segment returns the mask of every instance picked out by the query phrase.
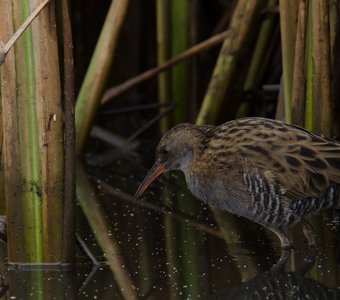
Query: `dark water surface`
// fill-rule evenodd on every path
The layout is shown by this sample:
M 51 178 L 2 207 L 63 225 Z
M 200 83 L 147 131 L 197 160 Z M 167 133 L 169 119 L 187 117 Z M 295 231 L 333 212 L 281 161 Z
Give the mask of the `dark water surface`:
M 333 212 L 317 216 L 312 222 L 326 224 L 326 231 L 316 232 L 318 248 L 310 252 L 299 227 L 293 232 L 294 250 L 284 263 L 279 263 L 281 254 L 276 238 L 256 224 L 243 219 L 237 219 L 244 234 L 244 240 L 227 245 L 218 233 L 218 229 L 211 212 L 208 207 L 190 196 L 181 180 L 182 175 L 178 173 L 163 176 L 150 187 L 138 203 L 132 203 L 130 200 L 138 185 L 152 163 L 153 153 L 147 151 L 141 155 L 146 162 L 137 157 L 120 158 L 121 154 L 96 155 L 87 155 L 87 165 L 90 180 L 97 192 L 98 204 L 105 212 L 105 218 L 111 228 L 107 234 L 115 237 L 124 261 L 124 268 L 128 273 L 139 299 L 340 299 L 340 274 L 338 234 L 339 227 Z M 124 299 L 111 268 L 105 263 L 108 255 L 115 255 L 102 252 L 84 216 L 79 208 L 77 233 L 81 236 L 89 249 L 101 264 L 97 267 L 93 267 L 89 259 L 79 247 L 77 251 L 78 263 L 74 271 L 22 269 L 13 268 L 2 264 L 2 299 Z M 165 203 L 173 204 L 180 215 L 170 214 L 170 216 L 155 210 L 164 207 Z M 174 203 L 193 203 L 193 212 L 189 213 L 187 208 Z M 6 255 L 6 245 L 2 243 L 1 248 L 4 258 Z M 212 231 L 208 232 L 196 224 L 203 224 Z M 152 207 L 141 206 L 148 202 Z
M 235 263 L 240 268 L 248 268 L 247 261 L 254 258 L 243 257 L 241 248 L 239 256 L 231 257 L 227 254 L 218 254 L 199 258 L 200 263 L 205 264 L 208 258 L 210 265 L 209 274 L 200 272 L 199 285 L 200 293 L 193 297 L 186 295 L 186 286 L 178 286 L 174 289 L 177 293 L 170 295 L 170 282 L 164 271 L 164 266 L 158 265 L 152 267 L 154 271 L 144 278 L 146 291 L 139 290 L 140 299 L 282 299 L 340 299 L 339 280 L 339 266 L 333 266 L 327 268 L 328 259 L 325 255 L 325 251 L 321 249 L 316 256 L 316 263 L 310 271 L 302 269 L 292 271 L 292 256 L 305 260 L 299 253 L 294 253 L 288 260 L 283 270 L 274 268 L 264 272 L 254 272 L 254 276 L 246 280 L 242 279 L 230 264 Z M 120 290 L 109 267 L 104 265 L 100 267 L 92 268 L 88 265 L 78 265 L 76 270 L 72 271 L 44 270 L 27 269 L 23 270 L 2 266 L 2 299 L 124 299 L 121 295 Z M 130 269 L 135 275 L 139 276 L 141 262 L 136 261 L 135 269 Z M 177 271 L 181 273 L 182 269 Z

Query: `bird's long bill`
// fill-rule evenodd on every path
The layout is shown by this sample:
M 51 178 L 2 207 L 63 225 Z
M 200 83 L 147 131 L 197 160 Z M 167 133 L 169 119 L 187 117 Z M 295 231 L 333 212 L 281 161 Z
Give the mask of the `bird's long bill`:
M 136 201 L 143 193 L 152 182 L 161 174 L 165 171 L 165 169 L 164 164 L 155 163 L 150 170 L 138 188 L 134 196 L 133 201 Z

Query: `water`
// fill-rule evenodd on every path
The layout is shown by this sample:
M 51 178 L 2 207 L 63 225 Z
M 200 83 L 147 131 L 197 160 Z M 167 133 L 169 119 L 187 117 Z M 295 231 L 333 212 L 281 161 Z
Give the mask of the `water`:
M 199 256 L 200 269 L 206 271 L 200 271 L 198 281 L 199 293 L 192 298 L 187 292 L 188 287 L 178 282 L 171 287 L 171 281 L 166 271 L 166 263 L 159 261 L 152 265 L 152 271 L 142 276 L 140 267 L 142 261 L 133 259 L 129 253 L 125 253 L 126 259 L 135 261 L 136 265 L 130 265 L 130 270 L 136 282 L 138 277 L 140 286 L 135 288 L 141 299 L 281 299 L 340 299 L 339 282 L 339 267 L 327 266 L 330 262 L 323 248 L 316 251 L 316 263 L 305 268 L 302 266 L 291 272 L 294 259 L 303 260 L 303 265 L 307 266 L 309 262 L 302 253 L 293 252 L 283 268 L 273 267 L 266 271 L 254 271 L 254 276 L 246 280 L 240 275 L 250 264 L 246 262 L 254 259 L 254 257 L 245 257 L 240 246 L 239 255 L 230 256 L 229 251 L 213 253 L 209 256 Z M 121 294 L 120 289 L 109 267 L 105 265 L 92 268 L 89 264 L 77 265 L 77 270 L 64 272 L 57 270 L 36 270 L 32 269 L 24 270 L 9 268 L 5 264 L 2 268 L 3 273 L 1 289 L 2 299 L 124 299 Z M 325 270 L 320 273 L 318 279 L 313 278 L 320 269 Z M 150 252 L 150 258 L 155 257 L 158 253 Z M 177 270 L 180 275 L 183 270 Z M 204 268 L 208 265 L 208 269 Z
M 95 167 L 89 172 L 100 179 L 97 184 L 102 192 L 102 198 L 113 228 L 112 232 L 119 242 L 129 272 L 138 295 L 146 299 L 339 299 L 340 276 L 338 234 L 338 227 L 332 214 L 323 214 L 313 218 L 318 246 L 314 252 L 308 251 L 308 246 L 299 226 L 291 232 L 295 248 L 284 264 L 278 265 L 281 254 L 276 237 L 256 224 L 243 219 L 237 219 L 241 228 L 240 232 L 245 239 L 227 245 L 217 233 L 218 229 L 210 209 L 199 201 L 193 199 L 195 213 L 183 216 L 175 214 L 184 212 L 178 208 L 170 215 L 155 211 L 155 207 L 161 210 L 165 203 L 170 203 L 191 201 L 191 197 L 180 179 L 182 174 L 178 173 L 160 177 L 145 193 L 140 202 L 130 203 L 131 197 L 148 170 L 143 165 L 152 166 L 152 151 L 150 161 L 139 165 L 123 159 L 102 166 L 101 171 L 107 170 L 99 174 Z M 118 188 L 118 192 L 108 190 L 105 184 Z M 213 232 L 207 232 L 205 228 L 200 228 L 196 223 L 205 225 Z
M 238 242 L 226 244 L 219 231 L 211 211 L 207 206 L 191 197 L 181 179 L 181 173 L 175 173 L 157 180 L 145 193 L 141 201 L 132 204 L 131 197 L 147 170 L 143 165 L 152 165 L 152 151 L 149 155 L 150 161 L 142 163 L 130 158 L 126 159 L 118 155 L 112 160 L 98 162 L 94 156 L 87 156 L 89 173 L 98 198 L 98 204 L 104 212 L 109 229 L 103 233 L 111 238 L 119 252 L 104 254 L 79 207 L 78 232 L 100 265 L 94 267 L 89 259 L 81 249 L 77 249 L 77 265 L 75 270 L 65 272 L 58 269 L 53 270 L 19 269 L 9 267 L 5 262 L 2 266 L 1 299 L 125 299 L 133 299 L 133 294 L 137 295 L 136 299 L 340 299 L 340 275 L 338 235 L 338 224 L 334 220 L 333 214 L 324 214 L 314 218 L 318 246 L 315 251 L 310 251 L 299 226 L 292 233 L 295 249 L 285 262 L 280 261 L 281 252 L 275 237 L 258 225 L 243 219 L 236 218 L 241 230 L 230 235 Z M 170 213 L 164 210 L 165 203 L 181 206 Z M 182 212 L 188 210 L 187 203 L 192 203 L 195 213 Z M 5 245 L 3 242 L 1 252 L 6 257 Z M 118 266 L 111 262 L 119 255 Z M 123 288 L 124 284 L 130 284 L 129 288 Z M 127 279 L 120 277 L 125 272 Z M 319 228 L 318 224 L 326 224 Z M 131 294 L 126 293 L 130 289 Z

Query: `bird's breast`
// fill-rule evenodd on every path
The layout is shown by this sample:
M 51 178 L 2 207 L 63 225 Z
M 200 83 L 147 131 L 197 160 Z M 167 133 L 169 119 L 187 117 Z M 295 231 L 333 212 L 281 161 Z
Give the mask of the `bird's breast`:
M 193 195 L 200 200 L 217 208 L 228 211 L 234 214 L 243 216 L 245 211 L 247 210 L 247 201 L 248 199 L 245 185 L 237 180 L 239 179 L 234 180 L 226 178 L 223 176 L 218 176 L 218 174 L 208 176 L 206 175 L 188 173 L 190 174 L 185 174 L 188 187 Z

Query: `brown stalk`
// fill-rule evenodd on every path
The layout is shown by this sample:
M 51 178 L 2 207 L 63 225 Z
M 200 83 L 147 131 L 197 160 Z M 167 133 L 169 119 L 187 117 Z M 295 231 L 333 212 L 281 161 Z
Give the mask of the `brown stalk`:
M 298 16 L 296 36 L 295 51 L 293 77 L 292 102 L 292 123 L 304 127 L 305 123 L 305 58 L 306 32 L 307 19 L 306 12 L 307 5 L 306 4 L 306 0 L 300 0 L 298 10 Z
M 0 65 L 4 63 L 7 54 L 16 41 L 22 34 L 37 16 L 44 7 L 48 4 L 50 0 L 45 0 L 39 5 L 23 23 L 11 37 L 5 45 L 3 45 L 0 41 Z
M 63 242 L 62 263 L 75 263 L 75 243 L 71 242 L 75 240 L 75 184 L 75 138 L 74 99 L 74 74 L 73 51 L 73 46 L 71 26 L 67 0 L 61 0 L 63 1 L 57 2 L 59 6 L 57 11 L 60 11 L 61 15 L 59 19 L 59 26 L 61 33 L 59 32 L 60 37 L 63 48 L 63 62 L 61 62 L 63 74 L 62 78 L 63 82 L 64 114 L 64 157 L 65 161 L 64 178 L 64 207 Z
M 276 110 L 275 119 L 283 121 L 285 120 L 285 108 L 284 97 L 283 76 L 281 76 L 279 92 L 278 97 Z
M 335 27 L 334 29 L 335 33 L 334 42 L 332 46 L 333 48 L 333 72 L 332 89 L 333 93 L 332 98 L 333 96 L 334 110 L 334 115 L 339 117 L 340 113 L 340 101 L 337 100 L 340 99 L 340 57 L 338 54 L 340 53 L 340 1 L 337 1 L 335 5 L 336 5 L 335 9 L 337 13 L 336 14 Z M 335 118 L 334 123 L 335 121 L 334 127 L 335 133 L 334 131 L 335 136 L 340 136 L 340 118 Z
M 111 88 L 106 91 L 101 101 L 101 104 L 105 104 L 111 99 L 126 92 L 131 88 L 155 76 L 161 72 L 176 64 L 213 46 L 221 42 L 229 35 L 228 31 L 224 31 L 192 47 L 185 51 L 181 54 L 173 58 L 161 65 L 146 71 L 145 72 L 130 79 L 121 84 Z
M 296 29 L 298 1 L 294 0 L 279 0 L 280 16 L 280 21 L 282 52 L 283 76 L 283 94 L 285 102 L 285 118 L 287 122 L 291 122 L 291 112 L 292 90 L 293 77 L 294 61 L 294 47 L 291 46 L 295 44 Z
M 8 253 L 9 261 L 15 263 L 34 263 L 50 265 L 60 264 L 62 253 L 62 233 L 64 178 L 63 133 L 63 113 L 60 100 L 61 94 L 54 2 L 48 8 L 42 11 L 25 33 L 25 38 L 19 38 L 15 44 L 15 51 L 9 52 L 4 63 L 1 67 L 2 99 L 3 116 L 5 116 L 3 136 L 3 147 L 8 226 Z M 13 7 L 13 1 L 0 1 L 0 11 L 4 12 L 0 27 L 0 40 L 9 40 L 15 29 L 27 22 L 27 7 L 37 2 L 31 1 L 24 1 Z
M 6 156 L 6 152 L 13 153 L 18 159 L 19 155 L 19 150 L 16 142 L 16 136 L 18 124 L 14 121 L 19 117 L 17 111 L 13 109 L 13 102 L 16 100 L 11 96 L 16 94 L 16 85 L 17 71 L 15 60 L 14 51 L 8 53 L 5 63 L 1 67 L 0 76 L 1 74 L 1 84 L 6 81 L 6 88 L 1 85 L 1 98 L 2 118 L 7 115 L 12 116 L 12 118 L 7 118 L 5 123 L 1 119 L 3 125 L 2 132 L 3 140 L 2 141 L 2 162 L 5 161 L 10 167 L 8 172 L 12 175 L 13 178 L 20 178 L 20 169 L 15 167 L 14 161 L 10 155 Z M 23 218 L 11 218 L 11 209 L 13 209 L 13 215 L 20 216 L 20 208 L 16 206 L 7 205 L 6 209 L 7 219 L 10 222 L 14 223 L 19 228 L 24 226 Z M 0 11 L 7 11 L 6 18 L 3 18 L 3 23 L 13 24 L 12 11 L 12 4 L 8 1 L 0 1 Z M 0 25 L 0 40 L 9 39 L 13 34 L 13 26 L 4 26 L 5 24 Z M 17 190 L 16 198 L 22 198 L 21 186 L 19 182 L 15 183 L 13 179 L 7 186 L 6 184 L 6 195 L 8 195 L 10 190 Z M 14 230 L 15 226 L 9 226 L 7 229 L 7 237 L 19 233 Z M 25 248 L 25 243 L 23 239 L 16 239 L 16 243 L 19 248 Z M 10 253 L 16 250 L 14 244 L 8 244 L 8 257 Z M 5 130 L 11 134 L 7 136 L 11 139 L 7 142 L 6 135 L 3 134 Z M 5 173 L 6 165 L 4 164 L 2 169 L 3 169 Z M 4 178 L 4 184 L 7 182 L 6 178 Z M 2 99 L 7 99 L 4 103 Z M 6 197 L 3 201 L 7 201 Z M 6 129 L 8 125 L 10 127 Z
M 330 136 L 333 122 L 333 109 L 331 99 L 331 86 L 330 82 L 331 78 L 331 69 L 330 65 L 331 61 L 330 56 L 330 44 L 329 21 L 329 13 L 328 0 L 320 0 L 318 1 L 312 1 L 312 14 L 313 48 L 312 53 L 314 70 L 313 68 L 314 108 L 315 117 L 314 124 L 314 130 L 327 136 Z

